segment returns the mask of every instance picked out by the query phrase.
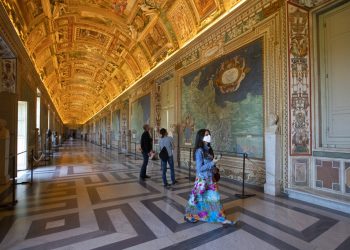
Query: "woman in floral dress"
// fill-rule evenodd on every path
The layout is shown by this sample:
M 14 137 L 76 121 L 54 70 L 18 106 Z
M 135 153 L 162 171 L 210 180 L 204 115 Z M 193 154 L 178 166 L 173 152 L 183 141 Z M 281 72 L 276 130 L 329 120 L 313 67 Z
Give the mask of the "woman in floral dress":
M 185 213 L 185 221 L 193 223 L 199 221 L 223 223 L 224 224 L 235 224 L 235 222 L 226 219 L 220 199 L 220 195 L 218 191 L 218 185 L 212 179 L 212 169 L 218 160 L 219 159 L 213 159 L 208 154 L 208 149 L 207 142 L 203 141 L 206 129 L 200 129 L 197 133 L 193 158 L 196 162 L 196 179 L 187 204 Z

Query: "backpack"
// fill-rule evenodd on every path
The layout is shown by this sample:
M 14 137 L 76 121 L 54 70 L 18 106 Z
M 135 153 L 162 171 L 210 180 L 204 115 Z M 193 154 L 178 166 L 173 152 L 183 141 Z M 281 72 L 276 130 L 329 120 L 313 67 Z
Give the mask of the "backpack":
M 167 147 L 163 147 L 159 154 L 159 158 L 164 161 L 167 161 L 169 157 L 168 152 L 166 148 Z

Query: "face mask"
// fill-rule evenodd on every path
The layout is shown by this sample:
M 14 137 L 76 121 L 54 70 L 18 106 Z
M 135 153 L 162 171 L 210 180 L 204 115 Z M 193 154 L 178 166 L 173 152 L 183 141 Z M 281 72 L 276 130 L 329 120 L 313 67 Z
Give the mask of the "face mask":
M 211 136 L 209 135 L 207 135 L 203 137 L 203 141 L 209 143 L 211 143 Z

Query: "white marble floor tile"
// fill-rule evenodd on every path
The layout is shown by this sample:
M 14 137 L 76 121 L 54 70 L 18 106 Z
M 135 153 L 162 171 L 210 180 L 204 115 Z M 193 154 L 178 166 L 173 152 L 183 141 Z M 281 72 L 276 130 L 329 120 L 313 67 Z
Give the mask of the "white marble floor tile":
M 193 250 L 211 250 L 215 249 L 230 250 L 235 250 L 233 249 L 242 250 L 252 250 L 256 249 L 261 250 L 275 250 L 279 249 L 248 233 L 242 230 L 238 231 L 222 237 L 216 240 L 214 240 L 199 247 L 193 248 Z
M 137 183 L 127 183 L 123 184 L 118 184 L 98 187 L 97 190 L 101 200 L 105 200 L 124 197 L 133 196 L 131 195 L 145 194 L 149 193 L 149 190 L 148 190 Z
M 313 217 L 309 215 L 304 214 L 275 204 L 254 198 L 244 200 L 244 207 L 248 210 L 270 219 L 297 230 L 300 231 L 317 222 L 318 218 Z

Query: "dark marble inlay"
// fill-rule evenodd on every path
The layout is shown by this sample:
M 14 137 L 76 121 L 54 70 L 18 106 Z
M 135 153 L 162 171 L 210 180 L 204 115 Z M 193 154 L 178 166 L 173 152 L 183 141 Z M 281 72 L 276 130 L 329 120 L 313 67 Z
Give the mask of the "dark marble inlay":
M 40 214 L 54 212 L 69 209 L 76 208 L 78 207 L 78 203 L 76 198 L 72 198 L 74 199 L 59 200 L 51 202 L 46 202 L 40 201 L 34 205 L 29 207 L 39 207 L 47 205 L 58 204 L 59 202 L 59 204 L 63 203 L 65 205 L 61 207 L 53 208 L 41 209 L 33 211 L 26 211 L 27 208 L 24 209 L 26 210 L 22 212 L 18 212 L 18 216 L 30 216 Z
M 230 226 L 228 227 L 222 227 L 203 234 L 197 236 L 181 242 L 172 245 L 161 249 L 164 250 L 173 250 L 171 249 L 178 250 L 184 250 L 191 249 L 197 247 L 198 247 L 214 240 L 216 240 L 237 230 L 239 230 L 240 229 L 234 226 Z M 188 224 L 192 226 L 194 225 L 192 224 Z M 220 246 L 218 246 L 218 249 L 220 249 Z
M 41 192 L 39 194 L 43 196 L 37 197 L 37 195 L 32 194 L 26 198 L 26 200 L 31 201 L 34 199 L 37 200 L 41 200 L 51 198 L 65 197 L 78 194 L 77 193 L 75 188 L 69 188 L 71 189 L 66 189 L 62 190 L 58 189 L 59 190 L 52 190 Z
M 178 232 L 192 227 L 195 225 L 193 224 L 189 223 L 187 223 L 183 221 L 180 223 L 176 221 L 172 218 L 165 212 L 158 207 L 158 206 L 154 204 L 157 201 L 163 200 L 164 201 L 178 211 L 183 214 L 185 213 L 185 207 L 175 201 L 174 200 L 167 197 L 158 197 L 160 198 L 149 199 L 141 201 L 157 218 L 173 232 Z M 194 224 L 199 225 L 203 222 L 199 222 Z
M 79 218 L 79 214 L 77 213 L 73 213 L 71 214 L 67 214 L 59 216 L 48 218 L 33 221 L 25 238 L 28 239 L 50 234 L 56 233 L 80 227 Z M 58 221 L 63 219 L 64 221 L 64 225 L 47 229 L 45 228 L 48 222 Z
M 106 245 L 95 249 L 114 249 L 112 250 L 118 249 L 122 249 L 126 248 L 146 242 L 157 238 L 155 235 L 148 227 L 133 209 L 127 204 L 121 204 L 123 205 L 112 206 L 94 210 L 95 214 L 100 230 L 112 233 L 117 232 L 117 230 L 113 225 L 112 221 L 111 221 L 107 212 L 110 210 L 121 209 L 121 210 L 131 224 L 138 235 L 134 237 L 117 242 Z
M 60 189 L 70 187 L 75 187 L 76 185 L 75 181 L 67 181 L 63 182 L 59 182 L 51 183 L 47 185 L 46 189 Z
M 15 216 L 11 216 L 13 215 L 9 216 L 5 216 L 0 219 L 0 243 L 1 243 L 15 221 L 16 220 Z
M 336 249 L 337 250 L 349 250 L 350 248 L 350 237 L 349 237 L 339 245 Z
M 135 181 L 131 181 L 127 182 L 117 183 L 103 185 L 87 187 L 87 190 L 92 204 L 104 203 L 114 201 L 118 201 L 120 200 L 146 196 L 160 193 L 160 192 L 152 187 L 153 186 L 148 185 L 144 182 L 140 181 L 141 182 Z M 140 185 L 145 188 L 150 192 L 146 193 L 143 193 L 135 195 L 126 196 L 122 197 L 108 199 L 102 200 L 98 193 L 97 188 L 107 186 L 127 184 L 128 183 L 134 183 L 138 185 Z
M 99 179 L 101 181 L 95 182 L 93 182 L 91 177 L 83 177 L 83 179 L 85 183 L 85 184 L 89 185 L 87 184 L 92 184 L 107 183 L 108 181 L 108 179 L 103 175 L 105 174 L 100 173 L 96 175 Z
M 285 250 L 295 250 L 299 249 L 295 247 L 271 235 L 246 223 L 242 222 L 242 224 L 243 224 L 241 229 L 247 232 L 264 241 L 276 247 L 277 248 Z
M 301 231 L 298 231 L 275 221 L 250 211 L 241 207 L 237 207 L 226 210 L 226 213 L 232 213 L 237 210 L 252 217 L 278 229 L 282 231 L 292 235 L 307 242 L 310 242 L 328 230 L 338 222 L 338 220 L 313 212 L 297 207 L 284 204 L 284 203 L 280 202 L 264 197 L 256 197 L 261 199 L 275 204 L 279 206 L 305 214 L 319 219 L 316 223 L 313 224 Z
M 302 231 L 298 231 L 275 221 L 250 211 L 241 207 L 236 207 L 225 210 L 226 214 L 231 214 L 236 211 L 240 211 L 240 212 L 269 225 L 298 238 L 307 242 L 310 242 L 319 236 L 326 231 L 331 227 L 339 221 L 327 217 L 321 216 L 317 222 Z

